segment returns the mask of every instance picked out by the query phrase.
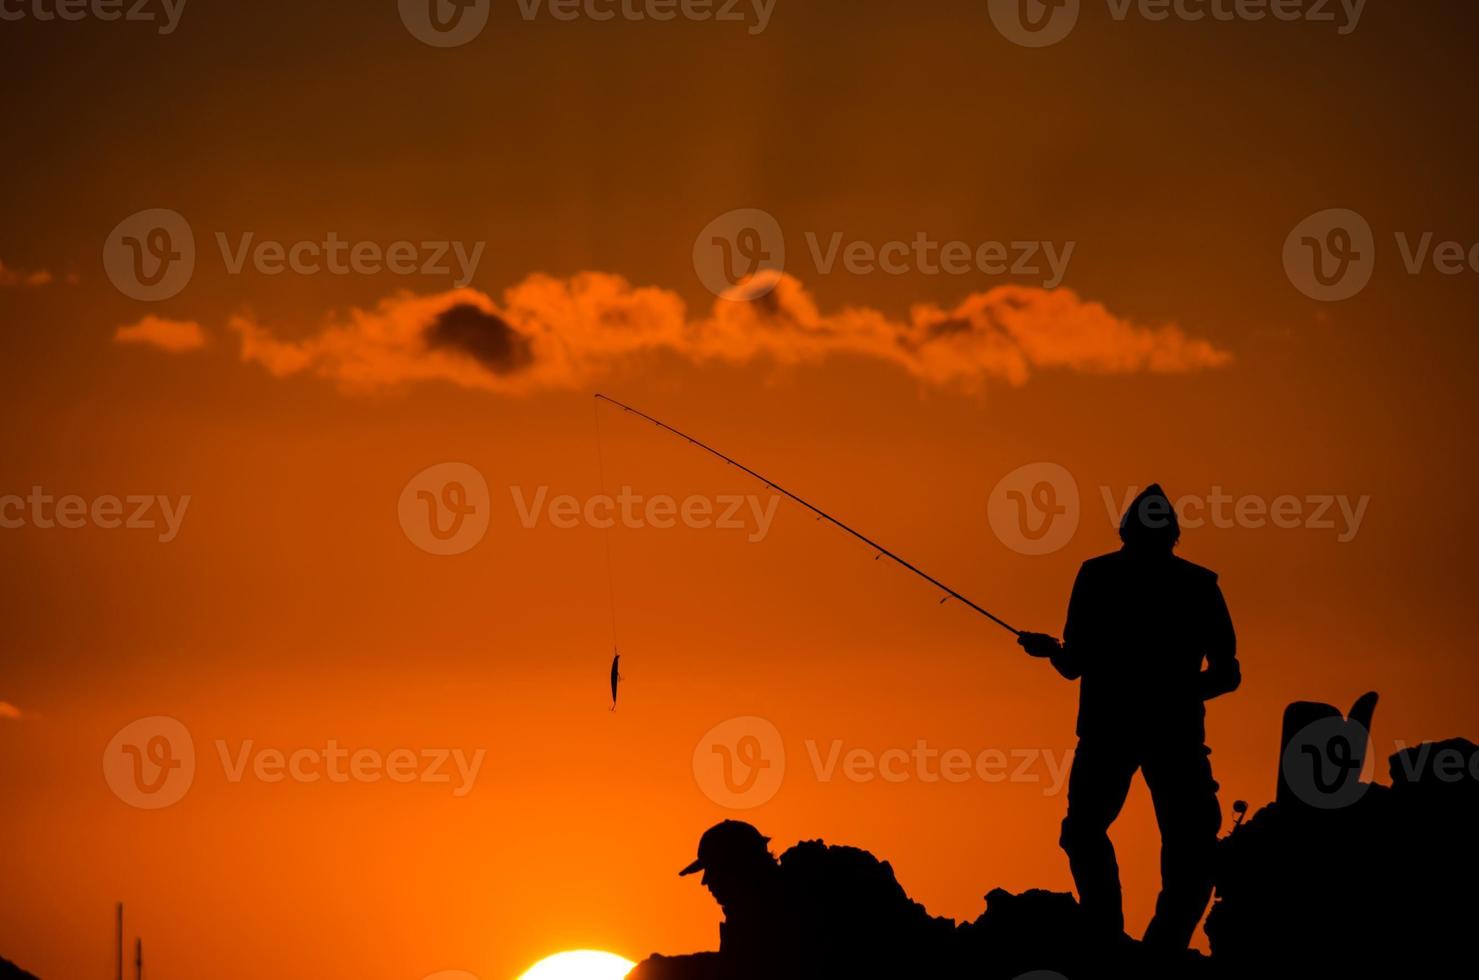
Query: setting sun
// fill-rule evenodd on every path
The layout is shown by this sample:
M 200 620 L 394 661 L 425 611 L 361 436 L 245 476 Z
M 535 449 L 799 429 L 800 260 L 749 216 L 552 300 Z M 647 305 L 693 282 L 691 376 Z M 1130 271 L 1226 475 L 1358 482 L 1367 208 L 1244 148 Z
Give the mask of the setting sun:
M 520 980 L 620 980 L 632 970 L 634 963 L 614 954 L 597 951 L 582 950 L 561 953 L 548 957 L 533 966 L 521 976 Z

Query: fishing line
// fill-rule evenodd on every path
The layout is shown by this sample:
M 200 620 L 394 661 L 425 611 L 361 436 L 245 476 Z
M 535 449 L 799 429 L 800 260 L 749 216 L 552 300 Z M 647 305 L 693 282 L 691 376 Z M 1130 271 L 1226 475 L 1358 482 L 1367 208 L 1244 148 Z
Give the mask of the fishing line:
M 614 580 L 614 566 L 611 539 L 613 527 L 609 523 L 602 532 L 605 554 L 608 583 L 610 618 L 614 653 L 619 654 L 619 648 Z M 595 403 L 593 412 L 595 425 L 597 463 L 600 491 L 603 497 L 608 496 L 606 485 L 600 419 L 599 403 Z
M 617 400 L 597 392 L 594 397 L 598 401 L 605 401 L 645 420 L 737 468 L 759 481 L 770 489 L 794 501 L 828 522 L 868 545 L 876 551 L 875 559 L 886 557 L 945 592 L 942 604 L 950 598 L 957 599 L 978 613 L 1015 635 L 1021 636 L 1022 632 L 957 591 L 950 588 L 936 578 L 824 511 L 727 455 L 665 423 Z M 599 421 L 599 404 L 596 415 Z

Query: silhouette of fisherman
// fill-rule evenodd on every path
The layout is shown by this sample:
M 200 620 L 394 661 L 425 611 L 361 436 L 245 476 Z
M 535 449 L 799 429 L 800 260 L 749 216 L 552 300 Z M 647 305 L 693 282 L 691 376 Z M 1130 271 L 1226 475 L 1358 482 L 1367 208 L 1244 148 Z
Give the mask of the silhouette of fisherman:
M 720 954 L 737 966 L 765 966 L 784 961 L 800 939 L 792 934 L 796 926 L 786 908 L 779 865 L 768 849 L 769 839 L 748 823 L 728 819 L 707 830 L 700 839 L 697 858 L 678 873 L 682 876 L 702 873 L 701 883 L 717 901 L 726 916 L 720 927 Z
M 1064 678 L 1080 681 L 1079 740 L 1069 779 L 1068 807 L 1059 842 L 1067 854 L 1084 913 L 1095 928 L 1119 937 L 1124 925 L 1118 867 L 1108 830 L 1120 813 L 1137 769 L 1141 771 L 1151 794 L 1162 839 L 1161 862 L 1162 887 L 1145 944 L 1170 952 L 1185 950 L 1212 894 L 1214 854 L 1222 818 L 1204 735 L 1205 701 L 1236 690 L 1241 682 L 1233 626 L 1215 573 L 1172 554 L 1181 534 L 1175 510 L 1159 485 L 1151 485 L 1136 498 L 1120 523 L 1121 550 L 1085 561 L 1073 586 L 1062 643 L 1045 634 L 1025 633 L 1018 640 L 1031 656 L 1047 658 Z
M 956 927 L 952 920 L 934 918 L 908 897 L 887 863 L 853 847 L 829 846 L 818 840 L 800 842 L 777 859 L 769 853 L 769 839 L 748 823 L 728 819 L 707 830 L 700 840 L 697 859 L 679 873 L 684 876 L 702 873 L 701 881 L 723 909 L 719 952 L 673 957 L 651 957 L 630 975 L 635 980 L 730 977 L 757 978 L 880 975 L 879 969 L 899 970 L 927 963 L 946 952 Z

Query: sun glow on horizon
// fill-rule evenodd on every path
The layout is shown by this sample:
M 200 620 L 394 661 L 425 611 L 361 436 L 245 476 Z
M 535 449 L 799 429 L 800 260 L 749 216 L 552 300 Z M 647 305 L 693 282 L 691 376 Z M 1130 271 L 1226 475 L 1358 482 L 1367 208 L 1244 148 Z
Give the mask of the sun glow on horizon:
M 576 950 L 556 954 L 542 960 L 524 972 L 518 980 L 621 980 L 636 966 L 633 962 L 611 953 L 591 950 Z

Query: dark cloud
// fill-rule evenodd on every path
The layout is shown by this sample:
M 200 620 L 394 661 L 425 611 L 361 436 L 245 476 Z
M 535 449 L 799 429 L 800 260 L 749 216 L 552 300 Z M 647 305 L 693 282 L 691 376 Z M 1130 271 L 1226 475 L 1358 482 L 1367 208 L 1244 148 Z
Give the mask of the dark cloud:
M 430 348 L 458 350 L 471 356 L 496 373 L 509 374 L 529 365 L 533 359 L 529 340 L 501 318 L 470 304 L 459 304 L 439 313 L 425 334 L 426 343 Z

